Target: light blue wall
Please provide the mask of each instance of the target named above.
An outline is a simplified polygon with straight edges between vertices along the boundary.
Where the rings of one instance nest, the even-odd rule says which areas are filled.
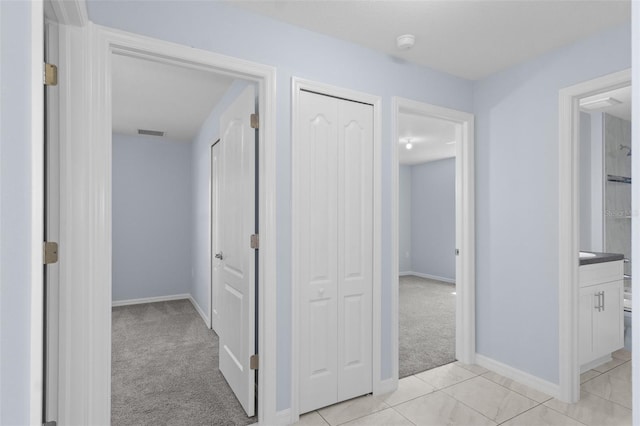
[[[455,161],[455,157],[411,166],[411,264],[413,272],[429,275],[450,280],[455,280]]]
[[[391,199],[391,96],[400,96],[464,111],[472,111],[472,82],[396,59],[381,53],[241,10],[222,2],[151,1],[135,2],[89,1],[89,17],[95,23],[274,66],[277,68],[277,171],[276,188],[277,256],[277,410],[289,408],[291,373],[291,299],[291,140],[290,136],[291,98],[291,77],[296,76],[382,96],[382,203],[384,207],[382,219],[382,252],[380,261],[382,270],[382,379],[390,378],[392,373],[391,316]]]
[[[399,168],[399,232],[399,273],[412,271],[411,260],[411,240],[412,236],[411,227],[411,165],[401,165]]]
[[[630,26],[625,25],[601,33],[474,83],[474,111],[476,115],[476,286],[477,352],[513,367],[558,384],[558,292],[558,91],[567,86],[630,67],[631,63]]]
[[[220,116],[250,83],[240,80],[235,80],[205,121],[200,130],[198,135],[191,144],[191,154],[192,172],[191,176],[193,193],[192,231],[192,254],[193,276],[191,283],[190,291],[195,300],[206,315],[210,317],[210,300],[209,296],[210,284],[209,234],[210,230],[209,186],[211,173],[210,150],[211,146],[219,137],[219,128]]]
[[[30,241],[31,229],[31,161],[30,140],[31,136],[30,109],[31,86],[30,81],[31,25],[31,2],[14,2],[0,1],[0,208],[0,425],[29,425],[30,371],[30,289],[31,275],[30,271],[31,249]]]
[[[192,207],[191,184],[191,143],[177,142],[166,138],[113,134],[113,281],[112,296],[114,301],[190,293],[191,277],[191,229]]]

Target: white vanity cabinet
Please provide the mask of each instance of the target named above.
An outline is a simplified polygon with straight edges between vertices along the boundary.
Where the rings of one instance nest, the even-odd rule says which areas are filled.
[[[623,261],[611,261],[580,266],[579,335],[579,355],[581,371],[585,371],[605,362],[611,359],[611,353],[623,347],[624,343],[623,285]]]

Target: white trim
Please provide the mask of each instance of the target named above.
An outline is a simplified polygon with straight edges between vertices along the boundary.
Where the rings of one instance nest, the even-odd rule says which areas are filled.
[[[374,394],[379,395],[389,393],[395,391],[398,387],[398,379],[397,379],[393,377],[391,378],[380,381],[378,385],[377,392]]]
[[[43,364],[44,360],[43,351],[43,339],[44,335],[43,318],[44,295],[43,288],[43,261],[42,244],[44,236],[44,99],[43,91],[44,33],[44,15],[42,2],[30,2],[31,16],[30,28],[31,36],[30,81],[31,95],[30,100],[31,110],[29,122],[31,131],[30,138],[31,164],[31,192],[30,196],[31,212],[31,243],[30,322],[30,400],[29,404],[30,424],[41,424],[43,417]]]
[[[204,311],[190,293],[188,297],[189,300],[195,309],[199,314],[208,328],[211,328],[211,322],[209,317],[208,319]]]
[[[381,97],[335,86],[293,77],[292,82],[291,126],[292,144],[292,176],[294,176],[296,165],[296,150],[294,138],[296,133],[297,115],[300,91],[305,90],[373,105],[373,137],[374,141],[373,162],[373,257],[374,261],[372,297],[373,311],[372,344],[373,394],[381,393],[382,374],[381,367],[381,263],[381,165],[381,125],[382,121],[381,102]],[[296,218],[295,203],[292,201],[292,244],[291,329],[291,398],[292,422],[296,422],[299,418],[299,340],[298,336],[300,332],[298,325],[299,317],[299,295],[296,285],[293,284],[297,275],[296,261],[297,257],[296,244]],[[292,186],[296,186],[296,180],[292,177]],[[297,193],[292,189],[292,194]]]
[[[495,360],[480,354],[475,354],[476,364],[510,379],[553,397],[557,398],[559,395],[559,385],[542,379],[538,377]]]
[[[408,271],[410,272],[401,272],[397,275],[400,276],[414,276],[432,280],[440,281],[451,284],[455,284],[456,283],[455,279],[437,276],[435,275],[426,274],[412,271]]]
[[[392,265],[393,329],[394,335],[392,340],[394,347],[394,377],[398,377],[398,324],[399,310],[398,306],[399,276],[398,268],[399,258],[398,246],[399,230],[399,203],[398,196],[399,190],[398,131],[398,115],[401,109],[410,111],[426,116],[444,119],[458,123],[460,130],[456,147],[456,247],[461,251],[456,260],[456,359],[467,364],[473,364],[475,360],[475,202],[474,155],[474,115],[469,113],[398,97],[393,97],[393,110],[392,184],[393,193],[392,202]],[[433,278],[426,274],[415,274],[420,277]],[[448,280],[441,277],[432,279]]]
[[[81,27],[86,26],[89,22],[88,14],[85,0],[45,0],[47,7],[45,7],[45,14],[46,18],[61,25],[68,25]]]
[[[558,176],[558,190],[559,211],[558,241],[559,323],[559,397],[563,402],[572,403],[578,401],[580,394],[580,373],[578,346],[578,305],[579,299],[578,266],[580,217],[579,210],[579,99],[618,88],[631,85],[631,70],[624,70],[562,89],[559,93],[559,103]]]
[[[634,82],[632,86],[632,108],[636,112],[635,117],[639,116],[637,112],[640,108],[640,2],[632,2],[631,20],[632,24],[632,67],[633,73],[632,78]],[[633,415],[632,424],[640,425],[640,386],[640,326],[632,327],[632,394],[637,396],[633,398],[632,409]],[[631,261],[632,269],[632,293],[640,294],[640,268],[635,265],[640,265],[640,232],[636,231],[640,228],[640,216],[636,215],[632,219],[632,257]],[[640,120],[633,118],[632,123],[632,148],[636,153],[640,152]],[[636,184],[632,189],[632,211],[640,211],[640,186]],[[632,179],[640,180],[640,157],[632,155]],[[640,311],[640,296],[632,300],[632,311],[639,315]],[[636,318],[636,324],[640,323]]]
[[[259,344],[260,352],[258,417],[261,423],[271,424],[276,416],[276,311],[275,238],[276,232],[275,209],[276,203],[275,68],[173,43],[90,24],[85,28],[66,27],[61,45],[62,60],[67,59],[66,72],[61,74],[60,88],[65,95],[61,112],[61,147],[64,175],[61,179],[62,238],[67,242],[61,248],[64,270],[61,307],[65,320],[61,322],[61,362],[61,390],[63,411],[59,419],[60,424],[109,424],[110,404],[111,239],[111,55],[113,51],[155,59],[255,81],[259,84],[260,120],[260,212],[261,248],[259,252]]]
[[[186,299],[190,299],[191,295],[187,293],[183,294],[178,294],[172,295],[151,297],[131,299],[112,301],[112,307],[126,306],[131,305],[162,302],[178,300]]]

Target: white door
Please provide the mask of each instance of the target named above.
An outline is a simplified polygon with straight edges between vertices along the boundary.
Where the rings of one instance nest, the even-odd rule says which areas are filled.
[[[372,282],[373,182],[372,178],[373,146],[373,106],[302,91],[300,97],[296,138],[294,213],[298,229],[295,236],[297,255],[295,284],[300,290],[300,412],[303,413],[372,391]]]
[[[250,116],[255,110],[255,89],[250,85],[234,102],[222,116],[220,121],[221,147],[220,208],[221,212],[220,247],[222,260],[220,270],[220,322],[219,367],[236,396],[249,416],[254,415],[254,397],[255,373],[249,366],[250,357],[255,351],[254,331],[255,311],[255,250],[251,249],[250,238],[255,229],[255,130],[250,127]]]
[[[211,173],[210,189],[211,231],[211,260],[211,327],[215,332],[219,334],[219,322],[220,314],[219,310],[220,288],[220,269],[222,265],[222,259],[220,229],[220,181],[221,173],[220,168],[221,148],[221,142],[218,140],[211,148],[211,157],[210,161]]]

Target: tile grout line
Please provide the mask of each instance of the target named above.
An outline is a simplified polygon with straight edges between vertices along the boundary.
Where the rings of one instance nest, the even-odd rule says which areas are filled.
[[[500,425],[501,425],[522,415],[538,407],[544,403],[538,403],[537,401],[533,401],[536,402],[536,405],[516,415],[497,424]]]
[[[544,406],[549,409],[555,412],[571,419],[583,425],[588,426],[588,425],[573,417],[568,414],[560,412],[559,410],[553,409],[555,408],[548,406],[545,402]]]

